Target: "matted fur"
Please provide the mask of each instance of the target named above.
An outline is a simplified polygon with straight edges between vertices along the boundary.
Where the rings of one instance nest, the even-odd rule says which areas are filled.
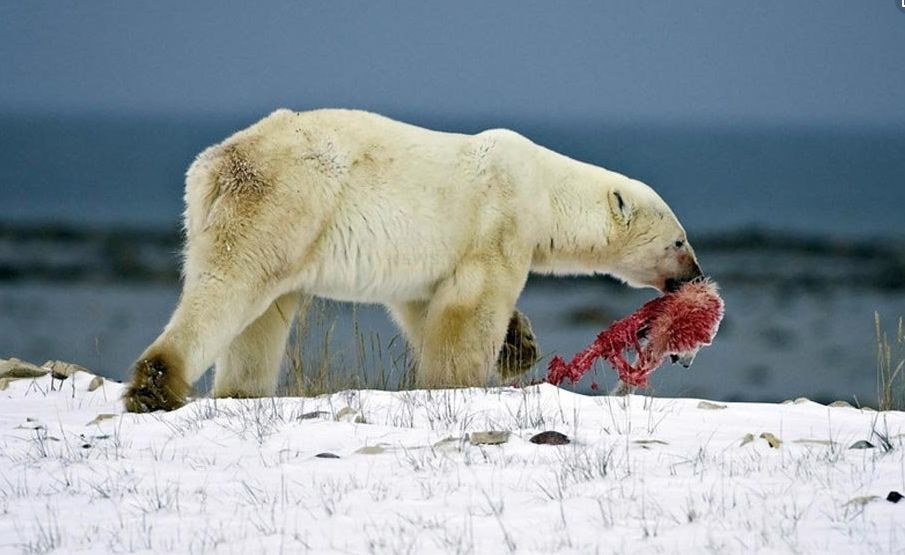
[[[338,300],[384,304],[402,329],[417,359],[417,383],[424,387],[473,386],[492,382],[499,360],[506,375],[524,370],[538,349],[525,319],[514,318],[515,304],[530,271],[552,274],[611,274],[636,286],[666,287],[669,280],[686,280],[700,273],[682,227],[664,201],[648,186],[619,174],[558,155],[509,130],[492,130],[473,135],[436,132],[361,111],[333,110],[298,112],[280,110],[201,153],[187,172],[183,288],[180,302],[163,332],[140,358],[125,402],[129,410],[171,409],[183,400],[185,387],[171,387],[160,395],[147,393],[157,382],[145,378],[147,362],[166,353],[173,354],[165,374],[174,383],[192,384],[216,361],[214,396],[272,395],[286,335],[300,297],[317,296]],[[518,363],[509,365],[500,354],[508,330],[513,338],[531,338]]]

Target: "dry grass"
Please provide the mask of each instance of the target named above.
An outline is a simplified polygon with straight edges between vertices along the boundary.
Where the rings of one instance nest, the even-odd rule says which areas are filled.
[[[878,311],[875,315],[875,325],[877,341],[877,362],[878,406],[880,411],[887,410],[905,410],[905,373],[903,369],[905,365],[905,330],[903,330],[903,318],[899,317],[892,340],[882,326]]]
[[[360,327],[358,307],[353,308],[351,339],[344,344],[334,339],[338,321],[338,303],[326,300],[309,298],[303,300],[294,327],[293,334],[287,346],[288,379],[280,393],[289,396],[315,396],[350,389],[410,390],[414,388],[414,377],[411,353],[405,345],[404,338],[398,334],[385,341],[378,333],[365,331]]]
[[[362,329],[358,305],[352,304],[351,322],[340,316],[342,303],[310,297],[302,299],[286,351],[287,380],[279,391],[282,396],[314,396],[352,389],[375,389],[395,391],[405,391],[415,389],[414,357],[403,336],[399,332],[386,339],[377,332]],[[530,336],[508,334],[497,361],[501,384],[515,383],[527,385],[532,383],[531,370],[545,359],[537,351],[529,323],[523,323]]]

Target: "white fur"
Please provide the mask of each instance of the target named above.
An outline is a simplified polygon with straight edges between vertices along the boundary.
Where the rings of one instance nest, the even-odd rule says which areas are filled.
[[[298,113],[282,109],[203,152],[188,170],[186,188],[184,288],[180,303],[166,329],[143,356],[164,351],[177,354],[184,380],[191,384],[216,360],[215,396],[273,394],[279,362],[299,294],[387,305],[419,358],[418,378],[422,386],[480,385],[487,382],[514,306],[530,271],[557,274],[610,273],[635,285],[662,287],[665,279],[687,275],[695,262],[689,246],[675,247],[686,235],[667,205],[647,186],[622,175],[558,155],[509,130],[489,130],[473,136],[432,131],[360,111],[326,110]]]

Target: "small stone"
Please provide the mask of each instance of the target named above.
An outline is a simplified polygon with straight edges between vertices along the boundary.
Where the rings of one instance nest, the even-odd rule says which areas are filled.
[[[768,444],[769,444],[771,448],[778,449],[782,443],[780,439],[773,434],[768,432],[763,432],[759,437],[766,440]]]
[[[88,392],[92,392],[96,390],[101,387],[104,383],[104,378],[100,376],[95,376],[89,383],[87,388]]]
[[[76,364],[63,361],[46,361],[41,367],[48,370],[51,372],[53,378],[60,380],[64,380],[71,376],[75,373],[81,371],[92,375],[92,372],[86,368]]]
[[[346,421],[351,422],[355,420],[358,411],[350,407],[345,407],[337,412],[335,416],[335,421]]]
[[[641,445],[650,445],[654,444],[661,445],[668,445],[668,442],[662,440],[656,439],[639,439],[632,442]]]
[[[886,500],[893,503],[897,503],[903,498],[902,494],[896,491],[890,491],[886,498]]]
[[[48,370],[36,366],[30,363],[22,361],[16,358],[12,358],[8,360],[0,360],[0,378],[9,379],[14,379],[35,378],[43,376],[47,374]]]
[[[747,433],[742,439],[740,445],[740,447],[745,445],[754,441],[754,437],[752,433]]]
[[[825,446],[830,446],[835,445],[835,442],[828,440],[815,439],[805,438],[793,440],[793,443],[802,444],[809,444]]]
[[[698,403],[697,408],[704,410],[719,410],[726,409],[727,405],[712,402],[703,400]]]
[[[355,451],[358,454],[370,455],[374,455],[381,454],[386,452],[385,448],[378,445],[371,446],[365,446]]]
[[[529,441],[534,444],[553,445],[564,445],[570,443],[570,439],[566,435],[556,431],[545,431],[537,434],[530,438]]]
[[[465,440],[463,437],[455,437],[451,436],[435,442],[432,446],[433,449],[440,451],[461,451]]]
[[[86,424],[86,426],[96,425],[103,421],[107,420],[112,419],[119,415],[107,413],[100,413],[96,417]]]
[[[799,397],[794,400],[794,404],[802,404],[810,403],[814,402],[805,397]]]
[[[852,444],[848,449],[872,449],[876,447],[868,441],[864,440],[859,440]]]
[[[331,459],[338,459],[341,457],[333,453],[327,452],[322,452],[315,455],[316,458]]]
[[[469,440],[472,445],[499,445],[507,442],[510,436],[510,431],[486,431],[484,432],[476,432],[472,433],[468,436]]]
[[[854,408],[849,402],[842,400],[838,400],[833,402],[828,405],[829,407],[838,408]]]
[[[325,411],[314,411],[310,412],[304,413],[297,418],[300,420],[307,420],[328,417],[329,413]]]

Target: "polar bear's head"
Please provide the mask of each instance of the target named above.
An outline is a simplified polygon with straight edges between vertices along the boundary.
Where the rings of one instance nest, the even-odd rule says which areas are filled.
[[[700,277],[702,273],[685,231],[672,211],[662,198],[648,186],[636,180],[628,180],[608,190],[608,204],[613,224],[610,234],[611,245],[615,246],[617,252],[612,261],[611,273],[634,287],[652,287],[662,291],[674,290],[684,283]]]

